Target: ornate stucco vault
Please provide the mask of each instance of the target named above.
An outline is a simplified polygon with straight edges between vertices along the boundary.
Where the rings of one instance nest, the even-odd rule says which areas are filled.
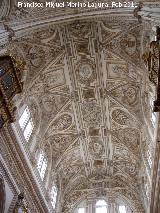
[[[143,212],[143,207],[139,190],[139,173],[141,166],[141,155],[143,125],[145,124],[144,111],[149,114],[147,106],[144,110],[142,104],[145,100],[144,94],[146,81],[146,73],[141,56],[145,45],[144,41],[148,31],[143,23],[139,23],[132,14],[133,10],[124,8],[110,11],[89,10],[83,18],[84,11],[78,10],[56,11],[52,17],[51,10],[41,10],[19,9],[11,5],[10,11],[4,23],[9,27],[8,33],[12,33],[10,42],[4,47],[17,58],[25,61],[26,65],[23,95],[19,95],[17,105],[20,111],[23,105],[27,105],[31,113],[34,125],[32,136],[27,146],[32,164],[36,166],[37,155],[42,149],[47,156],[48,164],[45,179],[46,183],[45,187],[49,189],[53,181],[57,184],[63,196],[62,212],[69,213],[82,198],[93,195],[93,197],[106,195],[124,197],[133,204],[131,208],[136,212]],[[65,11],[66,20],[61,16]],[[43,17],[47,17],[45,21]]]
[[[106,190],[109,188],[123,187],[131,185],[136,192],[140,155],[139,151],[141,130],[140,126],[143,121],[141,103],[141,87],[143,79],[143,74],[141,64],[140,54],[141,34],[142,34],[141,27],[137,22],[130,20],[126,21],[126,17],[120,17],[122,19],[105,17],[96,21],[88,20],[76,21],[60,26],[50,26],[23,38],[14,44],[23,52],[27,62],[28,70],[26,78],[26,95],[25,99],[30,108],[38,130],[39,140],[37,143],[39,149],[44,149],[52,166],[51,172],[55,172],[61,176],[61,184],[63,192],[68,186],[73,192],[76,187],[81,185],[76,180],[79,176],[83,176],[82,180],[88,183],[86,190],[102,187]],[[71,187],[74,180],[75,187]]]

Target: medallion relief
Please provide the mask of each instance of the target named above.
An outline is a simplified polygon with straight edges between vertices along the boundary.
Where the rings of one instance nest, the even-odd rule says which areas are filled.
[[[104,153],[104,147],[102,139],[99,137],[93,137],[95,138],[91,138],[91,140],[89,144],[89,151],[92,157],[93,156],[95,158],[101,158]]]
[[[86,60],[79,62],[77,66],[76,67],[76,73],[78,82],[84,85],[89,85],[95,81],[96,79],[96,72],[95,68],[96,69],[94,64],[90,61]]]

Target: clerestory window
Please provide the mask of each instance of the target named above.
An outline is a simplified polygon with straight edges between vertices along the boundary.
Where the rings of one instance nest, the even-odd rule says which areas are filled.
[[[78,208],[78,213],[85,213],[85,208]]]
[[[57,197],[57,190],[56,186],[53,186],[51,190],[51,204],[54,209],[55,209]]]
[[[100,200],[96,202],[96,213],[107,213],[107,202],[106,204],[105,200]]]
[[[30,112],[28,107],[26,107],[19,120],[19,124],[23,132],[24,137],[27,142],[28,142],[32,133],[34,127],[31,116]]]
[[[39,172],[41,178],[43,181],[44,178],[47,166],[47,160],[43,152],[41,152],[39,156],[37,164],[37,168]]]
[[[126,207],[123,205],[119,205],[119,213],[126,213]]]
[[[155,126],[156,118],[156,113],[154,112],[152,112],[152,116],[151,119],[153,126]]]
[[[156,114],[157,113],[153,112],[154,104],[154,100],[152,98],[150,103],[152,111],[151,118],[152,125],[155,127],[156,119]]]

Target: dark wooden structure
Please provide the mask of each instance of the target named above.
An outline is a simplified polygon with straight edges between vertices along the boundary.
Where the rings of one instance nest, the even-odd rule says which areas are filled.
[[[154,107],[153,111],[156,112],[160,112],[160,27],[157,27],[157,39],[155,45],[153,45],[153,50],[154,58],[155,58],[153,62],[153,71],[157,72],[157,80],[156,84],[157,88],[157,96],[155,101],[154,102]]]
[[[15,95],[22,92],[22,88],[23,86],[21,80],[21,74],[22,70],[24,67],[24,63],[17,61],[12,57],[10,56],[0,56],[0,128],[4,127],[3,126],[15,121],[15,112],[16,108],[14,105],[12,100]]]
[[[14,208],[13,213],[17,213],[20,212],[24,213],[28,213],[28,209],[27,205],[24,204],[24,193],[23,192],[19,194],[18,197],[16,204]]]
[[[6,194],[5,189],[5,184],[2,176],[0,174],[0,213],[4,213],[5,207]]]
[[[149,79],[157,88],[157,96],[155,102],[154,100],[154,104],[153,111],[155,112],[159,112],[160,110],[160,27],[157,27],[156,34],[156,40],[151,42],[149,51],[143,54],[142,58],[144,61],[149,73]]]

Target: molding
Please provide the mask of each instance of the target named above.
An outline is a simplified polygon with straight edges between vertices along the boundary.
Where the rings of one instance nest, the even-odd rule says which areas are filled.
[[[10,188],[13,193],[13,198],[8,210],[8,213],[12,213],[13,211],[13,209],[16,203],[18,194],[19,192],[18,188],[14,180],[13,179],[12,175],[11,175],[9,170],[8,169],[6,164],[1,156],[0,157],[0,171],[4,179],[8,184]]]
[[[1,132],[2,138],[3,147],[4,147],[3,153],[5,153],[4,159],[7,164],[8,164],[12,161],[13,168],[10,168],[10,165],[7,165],[10,170],[17,185],[21,184],[21,185],[26,192],[30,194],[30,198],[34,204],[36,209],[37,209],[37,212],[45,212],[43,213],[50,212],[50,211],[47,206],[47,204],[37,184],[29,166],[21,149],[17,141],[17,139],[10,125],[7,128],[3,129],[3,132]]]

